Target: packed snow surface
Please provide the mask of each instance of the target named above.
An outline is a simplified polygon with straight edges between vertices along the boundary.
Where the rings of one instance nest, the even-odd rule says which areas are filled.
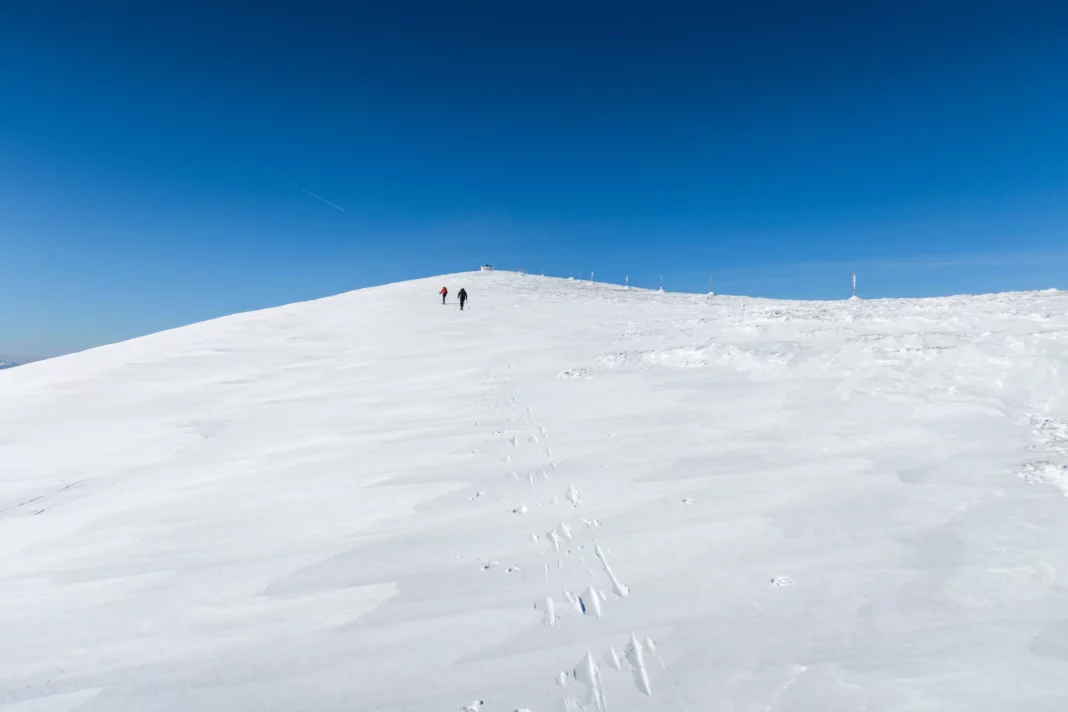
[[[669,294],[491,271],[399,284],[204,323],[0,373],[0,712],[472,710],[483,712],[611,710],[1064,712],[1068,705],[1068,295],[1054,292],[914,300],[800,302]],[[442,284],[471,293],[468,310],[439,303]]]

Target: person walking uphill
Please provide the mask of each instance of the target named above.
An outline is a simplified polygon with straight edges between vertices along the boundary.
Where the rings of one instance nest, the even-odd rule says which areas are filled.
[[[448,288],[443,286],[439,293],[442,297],[442,302],[443,306],[446,302],[446,298],[448,293]]]
[[[467,292],[466,292],[465,288],[461,288],[458,294],[460,305],[460,309],[463,310],[465,302],[468,298]]]

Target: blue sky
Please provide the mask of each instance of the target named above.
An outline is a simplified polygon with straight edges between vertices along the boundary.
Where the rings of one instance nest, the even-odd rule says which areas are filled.
[[[795,298],[848,297],[849,269],[857,267],[863,296],[906,296],[1068,286],[1068,8],[1053,2],[743,3],[347,3],[86,3],[7,3],[0,10],[0,339],[0,354],[23,359],[49,356],[217,316],[396,280],[469,269],[485,262],[560,275],[595,270],[599,279],[654,286],[661,273],[669,289],[702,291],[713,272],[718,291]]]

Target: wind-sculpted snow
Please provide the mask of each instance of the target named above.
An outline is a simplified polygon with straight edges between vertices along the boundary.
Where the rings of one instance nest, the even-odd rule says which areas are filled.
[[[774,712],[949,710],[964,712],[1068,709],[1068,295],[1052,292],[911,300],[804,302],[670,294],[492,271],[410,282],[221,319],[0,373],[0,712],[389,710],[490,712],[720,710]],[[466,311],[439,302],[442,283],[472,295]]]

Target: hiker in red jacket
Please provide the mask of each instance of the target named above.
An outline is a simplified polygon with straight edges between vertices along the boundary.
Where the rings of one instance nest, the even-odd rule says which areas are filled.
[[[443,306],[446,302],[446,298],[448,293],[448,288],[443,286],[440,292],[439,293],[441,294],[442,298],[442,302]]]

